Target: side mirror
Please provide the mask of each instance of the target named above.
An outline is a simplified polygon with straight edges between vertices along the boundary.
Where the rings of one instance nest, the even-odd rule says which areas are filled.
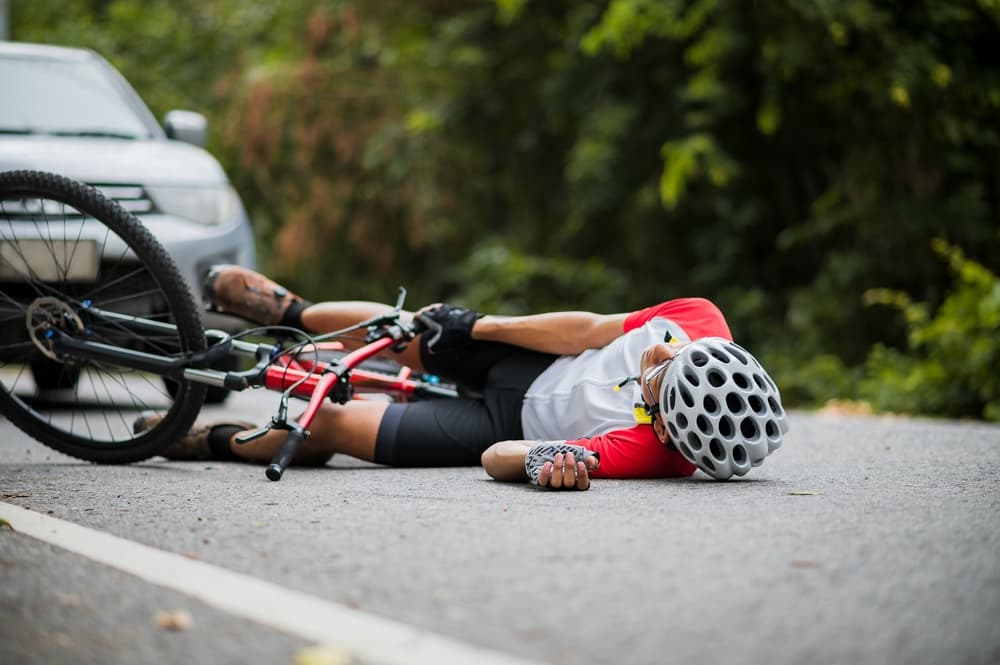
[[[202,114],[191,111],[179,110],[171,110],[164,117],[163,126],[168,137],[201,147],[205,145],[207,133],[207,120]]]

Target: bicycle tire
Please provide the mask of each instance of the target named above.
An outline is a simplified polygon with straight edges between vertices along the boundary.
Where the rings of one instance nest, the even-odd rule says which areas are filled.
[[[66,177],[38,171],[0,172],[0,411],[24,432],[50,448],[79,459],[106,464],[127,464],[152,457],[189,430],[205,399],[206,385],[182,381],[173,397],[168,394],[160,377],[103,362],[54,355],[34,327],[57,325],[74,334],[122,348],[173,355],[205,350],[206,342],[200,313],[171,256],[135,216],[94,188]],[[154,319],[174,326],[162,335],[139,335],[87,311],[94,306],[106,311]],[[69,385],[48,391],[31,380],[32,367],[43,367]],[[162,411],[164,416],[155,427],[135,434],[132,425],[136,416],[147,411]],[[52,368],[62,363],[65,372]]]

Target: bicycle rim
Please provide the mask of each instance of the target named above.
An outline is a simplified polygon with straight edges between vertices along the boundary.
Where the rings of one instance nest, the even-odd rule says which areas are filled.
[[[53,350],[46,332],[54,328],[78,338],[169,357],[204,349],[205,339],[198,310],[172,259],[135,217],[91,187],[60,176],[32,171],[0,172],[0,410],[15,424],[38,441],[71,456],[100,463],[129,463],[150,457],[187,431],[201,407],[206,387],[184,381],[169,391],[161,377],[109,363],[63,356]],[[139,335],[115,322],[93,314],[96,309],[156,320],[173,325],[165,333]],[[133,421],[148,410],[165,413],[156,427],[134,434]]]

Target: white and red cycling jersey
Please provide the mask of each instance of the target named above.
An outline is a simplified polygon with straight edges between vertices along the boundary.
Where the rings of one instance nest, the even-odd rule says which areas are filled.
[[[600,467],[591,474],[596,478],[654,478],[692,475],[695,469],[680,453],[660,442],[641,407],[643,402],[638,382],[631,382],[618,389],[624,379],[638,375],[641,354],[648,347],[658,342],[687,341],[713,336],[732,340],[731,332],[720,310],[711,302],[702,298],[683,298],[669,301],[631,313],[624,322],[624,333],[605,347],[557,359],[532,382],[524,398],[521,415],[525,438],[531,440],[565,440],[571,444],[583,446],[600,454]]]

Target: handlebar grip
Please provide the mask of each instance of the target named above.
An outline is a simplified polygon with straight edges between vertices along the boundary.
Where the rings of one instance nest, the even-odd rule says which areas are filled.
[[[267,468],[265,472],[266,477],[272,481],[279,481],[283,475],[284,471],[290,464],[299,446],[306,438],[305,432],[301,430],[290,430],[285,441],[275,457]]]

